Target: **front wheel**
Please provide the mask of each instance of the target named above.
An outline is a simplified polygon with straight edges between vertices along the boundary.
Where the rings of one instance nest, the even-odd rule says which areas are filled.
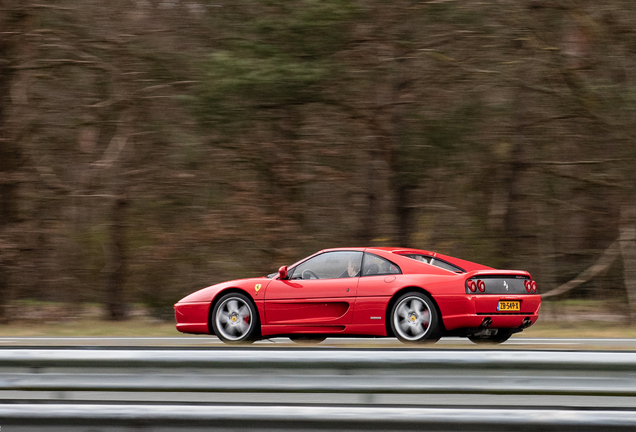
[[[238,293],[229,293],[220,298],[214,307],[212,315],[212,324],[214,332],[221,341],[230,344],[250,343],[257,339],[260,326],[258,313],[254,305],[245,295]]]
[[[396,302],[392,309],[390,317],[391,327],[396,337],[401,341],[405,343],[414,343],[429,342],[433,343],[439,340],[441,333],[441,327],[439,314],[435,305],[431,298],[419,292],[410,292],[400,297]]]

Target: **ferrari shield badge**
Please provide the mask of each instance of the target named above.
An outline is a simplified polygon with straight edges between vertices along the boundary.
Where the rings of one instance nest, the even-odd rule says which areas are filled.
[[[255,287],[256,294],[258,294],[258,292],[260,289],[262,285],[260,284],[256,284]]]

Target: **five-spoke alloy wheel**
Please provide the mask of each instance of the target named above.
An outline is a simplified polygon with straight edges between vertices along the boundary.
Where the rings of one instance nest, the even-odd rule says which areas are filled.
[[[214,307],[212,315],[212,324],[214,332],[223,342],[232,344],[253,342],[258,336],[260,325],[258,313],[252,303],[245,295],[238,293],[229,293],[220,298]]]
[[[429,297],[419,292],[411,292],[403,295],[397,300],[392,309],[390,317],[391,328],[396,337],[401,341],[406,343],[429,342],[436,342],[441,337],[441,327],[439,323],[439,315],[435,305]]]

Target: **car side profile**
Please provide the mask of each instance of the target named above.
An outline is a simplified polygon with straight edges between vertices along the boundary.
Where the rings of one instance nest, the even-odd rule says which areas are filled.
[[[175,304],[176,327],[182,333],[213,334],[226,343],[247,343],[266,338],[284,336],[296,341],[319,342],[328,337],[348,336],[395,337],[405,343],[434,342],[445,336],[463,336],[476,343],[500,343],[537,322],[541,302],[536,283],[528,272],[516,270],[498,270],[475,263],[428,251],[406,248],[368,247],[364,248],[340,248],[323,250],[267,276],[223,282],[200,290],[185,297]]]

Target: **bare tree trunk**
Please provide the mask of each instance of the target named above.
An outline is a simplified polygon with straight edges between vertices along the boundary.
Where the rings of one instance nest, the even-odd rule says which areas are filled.
[[[395,67],[393,71],[394,79],[392,84],[393,100],[394,107],[391,114],[392,146],[391,164],[397,228],[397,237],[398,245],[404,247],[410,247],[414,228],[413,217],[414,208],[412,204],[412,190],[416,188],[415,179],[411,176],[406,176],[400,162],[404,159],[412,157],[406,148],[407,144],[404,140],[406,126],[405,122],[406,110],[405,104],[401,104],[401,92],[409,85],[402,70],[406,67],[404,58],[394,59]],[[406,155],[399,153],[407,153]]]
[[[505,267],[511,267],[515,265],[513,255],[517,251],[522,229],[520,218],[523,211],[521,187],[521,180],[527,165],[527,145],[524,128],[527,116],[526,98],[527,93],[520,85],[516,88],[515,103],[515,124],[512,134],[512,147],[511,158],[505,180],[507,187],[507,194],[501,252]]]
[[[406,247],[412,247],[412,234],[414,229],[413,216],[414,209],[411,203],[412,188],[410,185],[398,184],[395,190],[396,201],[395,203],[398,229],[398,233],[397,237],[399,246]]]
[[[369,246],[377,234],[377,229],[379,209],[379,198],[377,193],[379,181],[378,182],[379,171],[377,168],[377,162],[379,150],[374,148],[367,151],[368,159],[365,169],[365,180],[364,185],[365,201],[365,211],[361,218],[361,225],[357,237],[360,246]]]
[[[117,130],[108,147],[100,164],[105,167],[106,175],[110,177],[111,186],[114,196],[109,209],[109,228],[110,234],[109,243],[106,251],[107,257],[105,291],[106,289],[106,309],[108,320],[122,320],[127,318],[127,310],[124,292],[124,285],[126,274],[127,261],[126,252],[126,232],[128,199],[127,194],[127,179],[123,177],[124,169],[123,170],[125,148],[132,133],[134,118],[131,110],[123,110],[120,114],[120,118]]]
[[[127,316],[127,311],[125,298],[123,288],[125,278],[126,264],[125,248],[126,242],[126,210],[128,202],[125,192],[121,192],[118,196],[115,197],[111,207],[110,242],[108,249],[108,266],[106,283],[108,316],[109,320],[124,320]]]
[[[13,138],[8,125],[9,107],[11,103],[9,96],[14,76],[12,58],[16,49],[14,37],[10,36],[13,25],[19,28],[22,17],[14,17],[9,2],[0,0],[0,324],[7,321],[6,305],[8,298],[9,283],[8,278],[9,271],[7,259],[2,249],[3,243],[6,249],[7,234],[11,225],[17,221],[17,184],[13,176],[20,162],[20,150]]]
[[[124,165],[127,152],[126,148],[134,129],[135,116],[133,108],[123,107],[119,113],[119,119],[116,132],[105,151],[103,157],[95,164],[103,168],[105,178],[114,197],[108,204],[108,227],[110,235],[106,249],[106,279],[104,288],[106,292],[106,315],[108,319],[116,321],[127,319],[128,313],[124,291],[124,284],[126,276],[126,232],[127,216],[126,209],[128,205],[127,186],[128,179],[124,175]],[[122,78],[114,75],[115,85],[121,88],[120,92],[125,93],[124,83],[118,80]]]
[[[623,205],[621,209],[621,219],[619,227],[619,241],[621,254],[623,261],[624,279],[629,305],[629,318],[631,323],[635,322],[636,316],[636,207],[632,201]]]

